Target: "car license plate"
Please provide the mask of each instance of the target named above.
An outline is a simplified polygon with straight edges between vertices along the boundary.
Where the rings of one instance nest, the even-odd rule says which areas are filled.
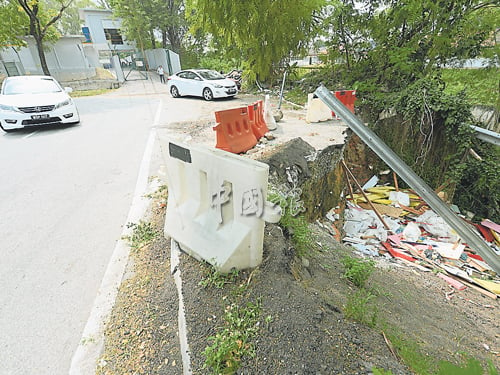
[[[49,118],[49,115],[47,114],[44,114],[40,115],[33,115],[30,117],[34,120],[41,119]]]

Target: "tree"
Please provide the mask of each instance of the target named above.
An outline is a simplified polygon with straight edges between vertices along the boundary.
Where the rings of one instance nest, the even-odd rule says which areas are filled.
[[[22,12],[19,11],[17,2],[9,0],[0,0],[0,25],[9,25],[9,27],[0,27],[0,47],[13,46],[20,46],[25,45],[25,41],[21,37],[27,34],[27,22],[26,15]]]
[[[325,4],[324,0],[251,0],[244,1],[222,0],[217,1],[209,0],[188,0],[186,13],[193,15],[193,31],[199,28],[210,34],[216,50],[224,52],[227,58],[235,57],[244,61],[247,69],[253,77],[264,80],[270,77],[283,61],[293,54],[304,50],[316,34],[321,7]]]
[[[354,51],[358,54],[356,64],[352,65],[350,59],[348,66],[351,83],[360,82],[367,89],[392,91],[401,89],[423,77],[432,75],[444,65],[455,59],[475,57],[483,50],[485,41],[489,38],[494,27],[494,18],[489,14],[492,8],[498,9],[498,1],[464,0],[451,1],[441,0],[410,0],[403,2],[396,0],[383,1],[373,0],[365,1],[363,7],[351,0],[339,1],[329,17],[325,17],[325,28],[333,31],[330,45],[342,44],[352,57]],[[360,42],[365,44],[360,49]]]
[[[83,20],[80,20],[79,9],[86,8],[91,8],[95,7],[95,3],[91,0],[73,0],[66,10],[64,12],[61,17],[56,23],[55,25],[58,31],[62,35],[80,35],[82,32],[81,28],[83,24]],[[57,0],[45,0],[51,9],[57,9],[60,2]]]
[[[156,48],[156,34],[161,35],[162,39],[162,47],[165,48],[169,45],[173,50],[178,52],[186,29],[184,14],[184,2],[181,0],[110,0],[109,2],[116,16],[122,18],[122,27],[127,38],[135,41],[143,48]]]
[[[54,34],[54,25],[61,17],[64,12],[71,4],[73,0],[57,0],[58,6],[56,9],[45,8],[45,3],[41,2],[38,0],[17,0],[22,9],[28,17],[28,32],[35,40],[38,54],[43,74],[50,75],[50,72],[48,68],[43,47],[43,43],[46,38]]]

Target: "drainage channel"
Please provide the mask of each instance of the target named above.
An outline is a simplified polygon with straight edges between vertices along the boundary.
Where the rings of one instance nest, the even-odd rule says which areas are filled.
[[[191,365],[189,351],[189,347],[187,337],[187,329],[182,290],[182,286],[181,271],[179,265],[179,257],[181,251],[177,242],[173,239],[171,239],[171,274],[173,275],[177,289],[179,302],[178,319],[178,328],[182,361],[183,365],[183,375],[192,375]]]

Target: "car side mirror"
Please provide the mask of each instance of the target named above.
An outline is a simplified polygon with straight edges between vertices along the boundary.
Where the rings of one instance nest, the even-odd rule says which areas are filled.
[[[70,87],[64,87],[64,91],[67,93],[72,93],[73,91],[74,90]]]

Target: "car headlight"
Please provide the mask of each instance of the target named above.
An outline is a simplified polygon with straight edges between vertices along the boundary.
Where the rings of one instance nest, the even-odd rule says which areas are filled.
[[[71,100],[69,99],[68,99],[64,101],[59,103],[55,106],[56,109],[61,107],[66,106],[71,104]]]
[[[21,112],[17,107],[1,104],[0,105],[0,109],[1,111],[12,112]]]
[[[223,88],[223,86],[219,84],[212,84],[213,87],[218,88]]]

